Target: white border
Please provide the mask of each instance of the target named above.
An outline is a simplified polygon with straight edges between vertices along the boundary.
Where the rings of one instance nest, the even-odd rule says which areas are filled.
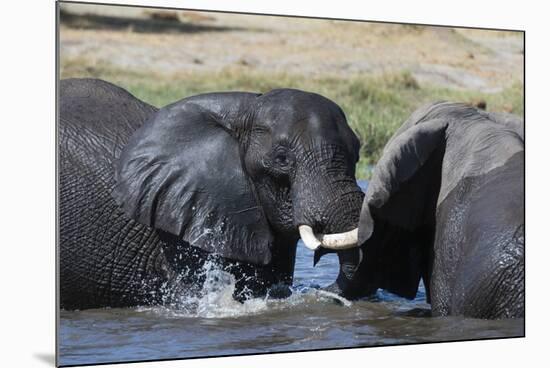
[[[526,2],[479,1],[463,0],[453,2],[431,1],[378,1],[370,3],[348,0],[323,3],[303,0],[251,1],[196,0],[180,1],[128,0],[124,3],[160,6],[343,18],[505,28],[526,30],[526,65],[527,185],[527,338],[520,339],[357,349],[311,353],[299,353],[146,363],[140,363],[139,367],[231,367],[254,366],[270,367],[315,365],[325,367],[346,364],[357,366],[439,366],[454,367],[473,366],[518,367],[543,358],[548,323],[548,275],[549,245],[543,231],[547,216],[543,205],[548,204],[547,183],[543,174],[547,172],[548,144],[547,85],[549,68],[546,10],[542,4],[528,8]],[[2,251],[0,273],[2,297],[0,314],[2,339],[0,359],[3,367],[22,366],[30,367],[50,366],[54,351],[54,29],[54,1],[37,0],[3,3],[1,27],[2,43],[1,72],[2,112],[0,116],[1,197]],[[119,368],[131,365],[112,365]]]

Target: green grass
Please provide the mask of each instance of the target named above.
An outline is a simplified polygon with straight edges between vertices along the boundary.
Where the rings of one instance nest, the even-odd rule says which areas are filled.
[[[253,72],[245,68],[238,68],[206,73],[180,73],[169,75],[138,71],[117,69],[107,65],[85,63],[83,60],[70,60],[62,63],[61,77],[92,77],[101,78],[121,86],[142,100],[159,107],[194,94],[218,91],[242,91],[265,92],[275,88],[296,88],[321,94],[333,100],[342,107],[352,128],[361,139],[361,158],[357,168],[357,178],[366,178],[370,177],[370,168],[377,161],[384,146],[393,133],[412,112],[422,104],[438,100],[446,100],[471,103],[486,101],[488,111],[506,111],[523,115],[523,85],[519,82],[498,93],[490,94],[473,91],[460,91],[419,84],[410,73],[389,74],[380,76],[358,75],[344,79],[331,77],[308,77],[283,74],[270,74]]]

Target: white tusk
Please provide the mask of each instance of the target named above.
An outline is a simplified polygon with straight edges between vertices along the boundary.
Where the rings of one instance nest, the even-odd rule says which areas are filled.
[[[358,228],[356,228],[347,232],[335,234],[330,234],[322,235],[320,240],[324,248],[339,250],[353,248],[358,246]]]
[[[333,234],[328,234],[320,235],[320,240],[315,236],[311,227],[306,225],[299,225],[299,232],[303,242],[306,247],[311,250],[315,250],[322,246],[327,249],[340,250],[358,247],[358,227],[348,232]]]
[[[317,249],[321,246],[321,242],[316,238],[311,227],[306,225],[301,225],[297,228],[299,229],[300,236],[304,244],[307,248],[311,250],[315,250]]]

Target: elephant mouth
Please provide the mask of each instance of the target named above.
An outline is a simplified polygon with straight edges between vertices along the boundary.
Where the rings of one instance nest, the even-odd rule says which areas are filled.
[[[300,236],[305,246],[309,249],[315,251],[321,247],[334,250],[343,250],[358,247],[358,228],[342,233],[328,234],[314,234],[312,227],[307,225],[301,225],[298,227]]]

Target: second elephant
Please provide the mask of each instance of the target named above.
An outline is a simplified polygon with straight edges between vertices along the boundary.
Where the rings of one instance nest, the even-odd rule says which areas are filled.
[[[338,279],[329,289],[351,298],[369,295],[381,288],[407,298],[414,298],[423,279],[433,316],[460,315],[481,318],[524,317],[524,144],[523,121],[513,115],[488,113],[467,105],[443,102],[422,107],[413,113],[386,145],[368,188],[362,209],[359,230],[359,240],[362,247],[339,252],[341,266]]]

